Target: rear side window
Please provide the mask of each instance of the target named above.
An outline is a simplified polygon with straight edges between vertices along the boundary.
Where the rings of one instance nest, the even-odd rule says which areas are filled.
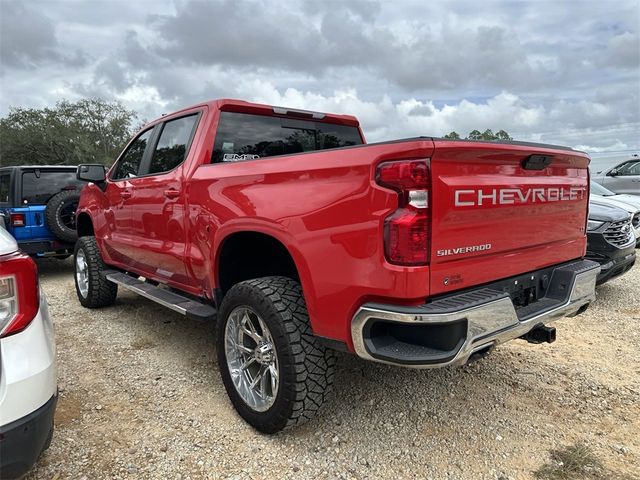
[[[640,162],[636,162],[632,161],[633,162],[628,162],[619,168],[617,169],[619,175],[625,176],[636,175],[640,175]]]
[[[150,139],[153,129],[150,129],[143,133],[134,141],[120,158],[110,178],[113,180],[117,180],[136,177],[139,173],[139,169],[144,155],[145,150]]]
[[[175,168],[184,161],[195,127],[198,116],[196,115],[189,116],[165,122],[156,147],[153,154],[149,170],[149,174],[155,174],[169,171]]]
[[[10,174],[2,174],[0,177],[0,203],[8,203],[10,194]]]
[[[212,158],[212,162],[220,162],[239,161],[288,154],[363,144],[357,127],[325,123],[309,120],[303,120],[228,112],[221,112]]]
[[[37,170],[24,172],[22,175],[22,204],[37,205],[46,204],[52,196],[64,190],[71,189],[79,189],[85,184],[77,180],[75,171],[52,171],[36,169]]]

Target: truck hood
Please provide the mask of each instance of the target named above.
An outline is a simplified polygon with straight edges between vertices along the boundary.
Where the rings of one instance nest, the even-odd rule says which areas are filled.
[[[592,198],[589,203],[589,214],[588,218],[591,220],[606,222],[612,222],[623,221],[629,218],[629,213],[628,211],[617,206],[603,197],[600,197],[596,200]]]

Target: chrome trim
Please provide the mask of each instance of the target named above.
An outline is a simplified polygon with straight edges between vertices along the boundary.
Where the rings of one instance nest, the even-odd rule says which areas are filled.
[[[450,365],[458,366],[465,364],[473,353],[489,346],[494,346],[522,336],[538,325],[551,323],[561,317],[575,315],[579,309],[595,300],[595,286],[600,267],[596,266],[577,274],[567,301],[561,305],[523,321],[518,319],[513,303],[508,296],[476,306],[450,313],[427,314],[423,315],[418,311],[410,313],[394,311],[394,307],[382,308],[365,304],[357,311],[352,320],[351,327],[352,338],[356,354],[362,358],[378,362],[415,368],[438,368]],[[366,349],[363,334],[364,326],[370,318],[386,320],[403,323],[444,323],[458,321],[462,318],[466,318],[468,322],[467,338],[453,359],[440,363],[410,365],[374,358]]]

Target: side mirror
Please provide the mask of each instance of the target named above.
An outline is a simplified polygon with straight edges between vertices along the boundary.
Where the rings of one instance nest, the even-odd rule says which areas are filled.
[[[618,176],[618,170],[615,168],[611,170],[607,173],[607,176],[611,176],[613,177]]]
[[[77,169],[76,177],[78,180],[100,184],[104,183],[106,179],[106,171],[104,165],[100,164],[80,164]]]

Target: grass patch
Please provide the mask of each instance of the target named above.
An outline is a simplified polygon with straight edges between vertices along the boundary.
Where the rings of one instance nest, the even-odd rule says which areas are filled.
[[[551,461],[543,466],[534,473],[535,477],[539,479],[552,480],[591,479],[604,480],[612,477],[606,472],[602,464],[589,447],[582,443],[576,443],[576,444],[558,449],[550,450]]]

